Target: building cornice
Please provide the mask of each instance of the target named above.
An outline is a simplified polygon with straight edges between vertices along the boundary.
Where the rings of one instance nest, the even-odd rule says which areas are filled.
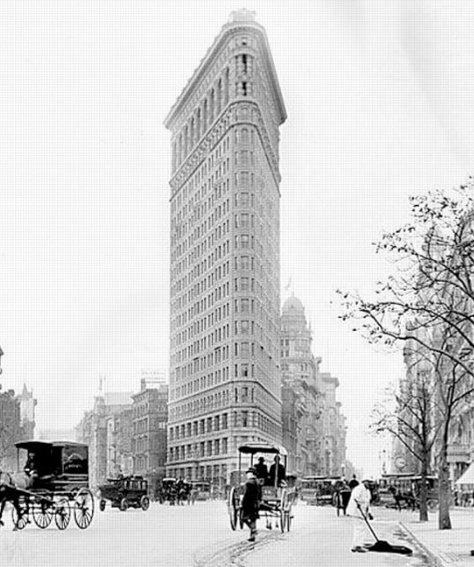
[[[278,110],[280,126],[286,120],[287,115],[276,71],[266,33],[263,27],[255,22],[237,22],[224,25],[220,33],[216,38],[204,57],[198,67],[194,72],[176,101],[170,110],[164,121],[166,128],[172,130],[177,119],[186,105],[189,99],[202,81],[206,76],[217,59],[221,50],[227,41],[233,36],[243,32],[253,31],[260,38],[262,45],[262,52],[264,59],[266,69],[267,69]]]
[[[247,124],[256,127],[263,147],[276,185],[279,191],[280,176],[277,156],[273,150],[269,135],[261,112],[258,103],[248,100],[244,101],[236,100],[226,107],[214,123],[207,131],[191,153],[177,169],[170,180],[171,194],[171,198],[175,195],[202,163],[209,153],[228,132],[230,128],[238,125]],[[257,118],[253,120],[249,118],[243,119],[236,117],[234,111],[245,106],[254,108],[257,112]]]

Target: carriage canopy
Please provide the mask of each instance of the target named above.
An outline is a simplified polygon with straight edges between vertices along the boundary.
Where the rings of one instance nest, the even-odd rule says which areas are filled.
[[[36,468],[39,476],[52,475],[56,476],[63,475],[88,475],[88,446],[82,443],[67,441],[48,441],[30,440],[15,443],[18,453],[18,469],[22,471],[29,457],[34,456]]]

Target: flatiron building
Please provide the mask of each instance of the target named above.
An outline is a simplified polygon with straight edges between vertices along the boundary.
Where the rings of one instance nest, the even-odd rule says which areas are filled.
[[[170,280],[170,382],[167,474],[188,479],[204,479],[224,484],[237,465],[237,447],[247,442],[281,443],[280,300],[280,217],[279,128],[287,116],[265,30],[255,20],[252,12],[241,10],[231,15],[169,112],[164,124],[171,132],[172,154],[170,208],[171,275]]]

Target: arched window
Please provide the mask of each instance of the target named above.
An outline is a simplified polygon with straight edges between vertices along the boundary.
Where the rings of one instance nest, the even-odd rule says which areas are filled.
[[[224,106],[228,104],[229,100],[229,68],[226,68],[224,74],[224,87],[223,91],[225,92],[223,94],[224,98]]]
[[[200,140],[201,136],[201,112],[200,108],[197,109],[196,118],[196,143]]]
[[[183,159],[185,159],[188,154],[189,148],[189,141],[188,126],[186,125],[184,129],[184,152]]]
[[[189,152],[193,149],[195,141],[195,132],[194,117],[192,117],[190,121],[189,134]]]
[[[215,96],[214,89],[211,89],[209,97],[209,125],[212,124],[215,118]]]
[[[207,97],[204,101],[203,106],[203,112],[202,121],[203,129],[203,133],[207,130],[208,124],[208,104]]]
[[[182,134],[180,134],[178,139],[177,164],[180,165],[182,161],[183,157],[182,156],[183,149],[182,148]]]
[[[176,154],[177,150],[177,143],[176,140],[173,144],[172,149],[172,171],[174,172],[176,168],[176,162],[177,158]]]
[[[219,79],[217,84],[216,95],[216,116],[220,114],[222,106],[222,81],[223,80]]]

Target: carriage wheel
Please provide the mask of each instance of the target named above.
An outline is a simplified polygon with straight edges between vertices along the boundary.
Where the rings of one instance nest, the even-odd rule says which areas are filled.
[[[238,513],[239,526],[241,530],[244,529],[245,523],[244,524],[243,514],[243,510],[239,508]]]
[[[292,504],[290,501],[288,505],[284,512],[285,516],[285,523],[286,531],[290,532],[291,522],[293,517],[292,514]]]
[[[56,503],[55,518],[55,522],[58,529],[62,530],[66,529],[69,524],[71,516],[71,510],[68,498],[62,498]]]
[[[99,503],[99,507],[100,511],[104,511],[106,507],[106,501],[105,499],[101,499]]]
[[[51,523],[53,518],[53,511],[51,503],[43,500],[33,503],[32,515],[35,523],[39,528],[44,529],[48,527]]]
[[[280,512],[280,517],[279,521],[280,527],[282,534],[285,530],[286,524],[286,520],[285,513],[283,507],[281,507]]]
[[[94,499],[90,490],[85,488],[81,488],[75,497],[74,508],[74,516],[77,526],[81,529],[86,529],[91,524],[94,513]]]
[[[12,521],[14,526],[17,530],[21,530],[25,528],[25,527],[29,521],[27,508],[25,504],[20,504],[19,509],[20,507],[20,514],[19,516],[18,511],[15,506],[12,506]]]
[[[140,505],[143,511],[149,510],[148,509],[150,505],[150,501],[149,497],[145,496],[142,496],[140,500]]]
[[[286,518],[285,513],[287,509],[288,503],[288,494],[286,489],[283,489],[279,505],[280,513],[280,526],[281,532],[284,532],[286,527]]]
[[[230,520],[231,528],[235,532],[237,525],[237,510],[236,501],[237,497],[236,492],[236,488],[232,487],[229,495],[228,504],[228,511]]]
[[[121,502],[120,503],[120,507],[119,507],[121,511],[127,511],[129,505],[128,502],[127,498],[122,498]]]

